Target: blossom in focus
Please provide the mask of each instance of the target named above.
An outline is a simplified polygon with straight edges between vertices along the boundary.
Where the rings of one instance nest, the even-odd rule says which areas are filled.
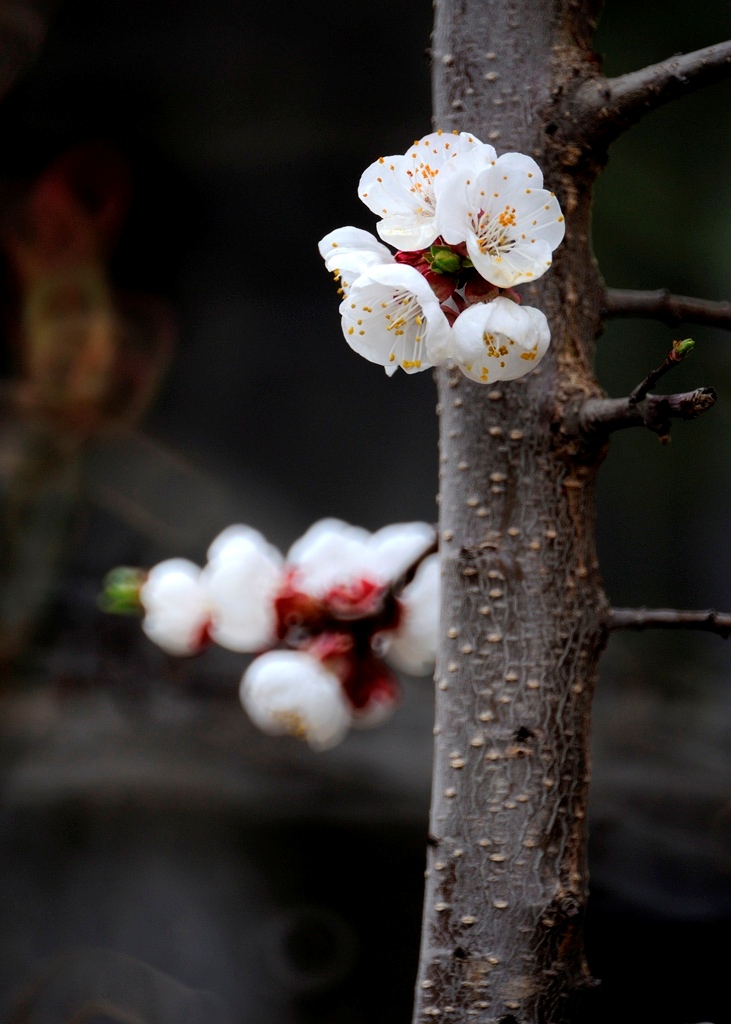
[[[434,132],[417,141],[403,156],[381,157],[364,172],[359,187],[360,198],[381,218],[376,227],[381,238],[401,247],[394,255],[370,233],[354,227],[339,228],[324,237],[318,245],[326,265],[340,282],[342,331],[351,348],[368,360],[384,367],[389,376],[399,367],[411,374],[452,360],[476,383],[511,379],[527,374],[544,354],[551,336],[544,314],[522,304],[513,287],[539,278],[551,265],[553,251],[565,236],[564,218],[555,195],[543,188],[543,174],[533,159],[521,153],[498,154],[471,134]],[[476,307],[483,311],[480,315],[469,312]]]
[[[369,166],[361,177],[358,188],[359,196],[369,209],[381,218],[377,225],[377,231],[382,238],[404,250],[425,249],[435,241],[440,231],[435,218],[436,208],[435,186],[438,176],[449,177],[458,157],[484,144],[469,133],[454,134],[436,131],[416,141],[402,156],[381,157]],[[493,147],[484,147],[494,156]]]
[[[324,236],[318,244],[320,254],[324,260],[327,270],[334,274],[339,283],[343,295],[347,296],[352,283],[362,272],[375,265],[382,265],[396,262],[390,251],[370,233],[358,228],[349,226],[335,230]]]
[[[306,740],[314,749],[323,750],[339,743],[345,736],[350,724],[350,715],[338,678],[317,659],[302,651],[288,650],[275,650],[261,655],[252,662],[242,679],[240,690],[241,701],[250,718],[263,731],[273,734],[289,734]]]
[[[438,192],[438,228],[445,241],[451,245],[465,243],[470,259],[481,276],[502,289],[539,278],[551,265],[553,251],[563,239],[565,231],[564,218],[555,195],[543,188],[543,175],[535,161],[523,154],[507,153],[483,168],[468,159],[462,161]]]
[[[469,306],[456,320],[446,346],[434,355],[436,359],[452,359],[467,377],[482,383],[513,379],[522,376],[536,365],[546,353],[550,340],[550,330],[545,316],[540,310],[518,304],[504,297],[497,297],[493,301]]]
[[[409,374],[434,366],[429,349],[446,345],[450,329],[448,320],[435,293],[422,274],[407,264],[394,264],[370,267],[355,280],[340,307],[343,334],[350,347],[370,361],[383,366],[390,376],[399,366]]]

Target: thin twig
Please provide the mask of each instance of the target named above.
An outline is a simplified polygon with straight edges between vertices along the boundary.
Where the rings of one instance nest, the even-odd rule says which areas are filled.
[[[672,419],[690,420],[696,418],[715,404],[717,397],[714,388],[700,388],[691,392],[668,395],[646,395],[640,402],[631,402],[631,396],[611,399],[589,399],[578,409],[577,422],[578,431],[586,435],[608,434],[619,429],[635,426],[644,426],[657,433],[662,443],[669,442],[670,423]]]
[[[650,609],[644,608],[611,608],[606,621],[607,628],[612,631],[625,629],[636,630],[651,628],[686,629],[713,632],[725,639],[731,635],[731,613],[718,613],[714,610],[683,610],[664,608]]]
[[[706,300],[693,297],[673,295],[666,288],[652,291],[617,289],[608,288],[605,293],[603,313],[605,317],[639,317],[652,318],[671,326],[675,326],[683,322],[702,324],[731,330],[731,302]]]
[[[649,393],[651,388],[664,376],[687,357],[694,348],[694,343],[691,338],[686,340],[673,342],[673,348],[657,368],[649,372],[643,381],[633,389],[629,396],[629,401],[632,406],[637,406]]]
[[[731,41],[727,41],[685,54],[680,54],[664,61],[618,77],[593,79],[581,85],[569,102],[566,114],[577,127],[583,142],[595,145],[609,143],[648,112],[678,97],[731,76]]]

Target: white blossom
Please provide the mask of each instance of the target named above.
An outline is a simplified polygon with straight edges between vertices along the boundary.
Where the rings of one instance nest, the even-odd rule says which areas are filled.
[[[347,296],[353,282],[363,271],[374,265],[383,265],[395,262],[391,251],[370,233],[356,227],[348,226],[333,231],[320,240],[318,247],[320,254],[324,259],[327,270],[334,274],[340,285],[343,295]]]
[[[371,535],[367,544],[368,550],[368,560],[372,571],[379,580],[394,582],[428,550],[435,542],[435,532],[434,527],[424,522],[413,522],[387,525]]]
[[[517,153],[506,153],[484,167],[484,162],[469,154],[458,161],[449,177],[437,190],[438,230],[448,244],[455,245],[464,242],[473,265],[481,276],[501,289],[539,278],[551,265],[553,251],[565,236],[564,218],[555,195],[544,189],[541,169],[530,157]]]
[[[333,518],[327,518],[314,523],[303,536],[293,544],[287,556],[287,567],[294,572],[297,586],[305,592],[315,597],[324,597],[333,588],[349,586],[363,580],[381,586],[386,586],[393,582],[434,543],[434,528],[427,523],[417,522],[390,525],[374,533]]]
[[[403,591],[399,598],[402,614],[398,629],[389,635],[386,656],[396,667],[412,675],[424,675],[433,671],[438,646],[440,583],[439,556],[435,554],[426,558],[419,567],[412,581]]]
[[[418,140],[401,156],[381,157],[368,167],[361,177],[358,188],[359,196],[369,209],[382,218],[376,226],[381,238],[402,250],[410,251],[428,248],[438,236],[439,230],[435,217],[436,207],[435,184],[438,176],[449,176],[459,156],[480,146],[494,155],[493,147],[485,146],[470,133],[453,134],[436,131]]]
[[[550,331],[545,315],[535,308],[518,304],[507,298],[501,296],[490,302],[474,304],[465,309],[456,320],[446,346],[434,354],[437,361],[452,359],[465,375],[476,382],[492,383],[498,380],[511,380],[524,375],[534,368],[547,351],[550,340]]]
[[[222,646],[238,652],[258,651],[274,642],[276,631],[275,597],[283,579],[281,553],[256,530],[244,525],[233,525],[224,530],[212,543],[208,552],[208,563],[201,576],[210,610],[210,637]]]
[[[271,734],[289,734],[307,740],[314,749],[323,750],[335,745],[343,739],[350,725],[350,714],[337,677],[326,669],[317,659],[302,651],[278,650],[261,655],[252,662],[242,679],[240,694],[242,704],[252,720],[260,729]]]
[[[341,321],[344,337],[352,349],[370,361],[383,366],[390,376],[399,366],[409,374],[434,366],[430,353],[431,347],[445,346],[451,329],[437,297],[424,276],[406,263],[372,267],[364,271],[355,281],[340,306]]]
[[[209,617],[209,612],[205,588],[201,581],[201,568],[186,559],[174,558],[161,562],[152,568],[140,590],[139,599],[145,611],[142,627],[148,638],[168,653],[175,655],[191,655],[200,652]]]

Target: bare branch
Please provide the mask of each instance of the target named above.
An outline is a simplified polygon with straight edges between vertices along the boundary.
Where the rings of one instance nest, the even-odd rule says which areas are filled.
[[[731,40],[685,54],[679,54],[667,60],[615,78],[598,78],[583,83],[571,99],[568,114],[579,129],[582,140],[595,145],[608,144],[647,113],[663,104],[699,88],[731,76]]]
[[[649,628],[685,629],[713,632],[725,639],[731,635],[731,613],[718,613],[713,610],[683,610],[663,608],[658,609],[636,608],[614,608],[609,611],[606,623],[608,629],[612,631],[625,629],[638,630]]]
[[[671,351],[657,368],[649,372],[643,381],[633,389],[629,396],[629,402],[636,407],[649,394],[650,390],[662,377],[686,358],[693,351],[694,343],[692,339],[688,339],[681,341],[674,341]]]
[[[717,397],[714,388],[700,388],[691,392],[668,395],[646,395],[640,402],[632,401],[632,396],[610,399],[591,399],[584,402],[578,410],[577,423],[578,431],[586,435],[608,434],[619,429],[635,426],[644,426],[658,434],[662,443],[669,442],[671,419],[695,419],[715,404]]]
[[[605,293],[603,313],[605,317],[642,317],[656,319],[672,327],[683,322],[691,322],[731,330],[731,302],[707,300],[691,297],[673,295],[666,289],[651,291],[616,289],[608,288]]]

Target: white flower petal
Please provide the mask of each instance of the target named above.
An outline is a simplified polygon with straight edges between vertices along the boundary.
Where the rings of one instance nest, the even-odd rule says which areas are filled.
[[[435,529],[424,521],[399,524],[392,524],[381,529],[372,535],[368,543],[368,559],[376,580],[392,582],[396,580],[427,550],[435,543]]]
[[[376,225],[379,235],[402,250],[411,251],[428,247],[436,238],[439,232],[435,219],[436,204],[435,187],[438,176],[451,173],[452,166],[460,155],[482,145],[476,138],[468,133],[456,135],[439,131],[430,134],[417,141],[401,156],[381,157],[367,168],[361,177],[358,188],[359,196],[367,207],[383,219]]]
[[[334,262],[336,267],[338,257],[342,254],[356,251],[361,252],[371,252],[385,258],[391,256],[391,252],[372,233],[353,226],[347,226],[333,230],[322,238],[318,244],[320,254],[330,269],[330,264]]]
[[[360,580],[366,580],[384,587],[397,580],[418,557],[434,543],[435,531],[429,524],[421,522],[389,525],[372,534],[364,529],[352,526],[340,520],[329,518],[315,523],[292,547],[287,556],[287,567],[296,571],[297,585],[305,592],[315,597],[324,597],[333,587],[346,586]]]
[[[362,272],[372,266],[394,263],[393,253],[369,232],[349,226],[335,230],[324,237],[318,244],[319,250],[324,259],[327,270],[334,274],[340,285],[340,291],[346,298],[352,284]]]
[[[340,305],[343,334],[350,347],[370,361],[386,367],[399,366],[409,374],[431,367],[427,351],[430,344],[444,345],[451,329],[437,298],[425,278],[411,266],[404,264],[368,268],[354,283],[348,296]]]
[[[435,554],[425,559],[418,569],[412,582],[404,589],[399,599],[402,609],[403,619],[398,629],[393,634],[386,656],[396,667],[413,675],[424,675],[433,671],[437,650],[439,630],[439,607],[440,581],[439,556]]]
[[[239,551],[253,548],[274,563],[281,565],[283,560],[282,555],[275,546],[270,544],[258,530],[243,524],[233,524],[222,531],[211,543],[207,552],[207,558],[209,563],[213,562],[222,557],[226,558],[234,555]]]
[[[542,174],[533,160],[523,154],[509,153],[498,158],[494,164],[479,170],[467,160],[459,162],[450,178],[439,191],[439,228],[448,244],[466,243],[469,255],[478,273],[496,286],[506,288],[540,277],[552,263],[551,254],[564,237],[565,225],[559,204],[554,195],[542,188]]]
[[[318,660],[301,651],[271,651],[255,659],[243,677],[240,690],[241,702],[252,720],[260,729],[271,734],[290,734],[307,740],[314,749],[323,750],[338,744],[347,733],[350,723],[350,714],[337,677],[327,670]]]
[[[491,383],[497,380],[511,380],[529,373],[546,353],[550,340],[550,330],[545,316],[540,310],[521,305],[501,296],[490,302],[471,305],[457,319],[453,328],[450,355],[465,375],[478,382]]]
[[[175,558],[160,563],[151,569],[140,591],[140,601],[145,611],[142,627],[148,638],[168,653],[175,655],[191,655],[201,650],[201,639],[208,620],[208,609],[205,589],[201,583],[201,569],[187,559]]]
[[[323,597],[331,588],[362,577],[366,571],[366,545],[370,536],[369,532],[334,518],[327,518],[314,523],[302,537],[293,544],[287,555],[287,566],[296,570],[298,586],[305,592],[315,597]]]
[[[274,641],[276,633],[276,617],[274,600],[283,580],[282,557],[257,531],[238,526],[229,528],[210,546],[214,556],[203,571],[201,580],[206,589],[211,614],[210,633],[212,639],[225,648],[240,652],[251,652],[259,650]]]

